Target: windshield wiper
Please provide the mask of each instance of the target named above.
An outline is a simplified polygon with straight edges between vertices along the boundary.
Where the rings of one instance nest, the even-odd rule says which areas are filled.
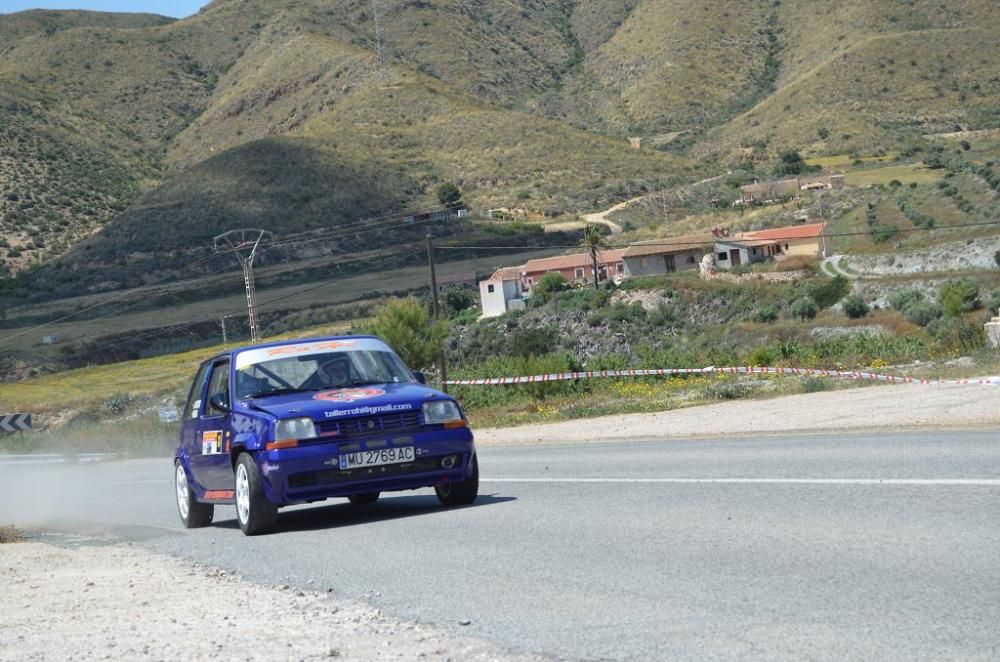
[[[257,393],[247,397],[248,399],[252,399],[297,393],[316,391],[318,389],[312,388],[279,388]]]
[[[355,386],[363,386],[379,384],[386,383],[383,381],[363,380],[357,379],[350,382],[350,386],[354,387]]]

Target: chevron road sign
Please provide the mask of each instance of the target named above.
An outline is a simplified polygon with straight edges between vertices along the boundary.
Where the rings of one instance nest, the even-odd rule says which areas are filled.
[[[10,414],[8,415],[0,414],[0,434],[27,431],[31,429],[31,414],[23,413],[19,414]]]

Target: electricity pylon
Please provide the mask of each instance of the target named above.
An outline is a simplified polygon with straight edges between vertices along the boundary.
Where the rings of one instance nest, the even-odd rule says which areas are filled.
[[[218,253],[221,243],[235,254],[242,267],[243,271],[248,309],[248,323],[252,343],[259,343],[259,324],[256,310],[254,281],[253,276],[253,263],[257,249],[264,239],[274,235],[270,232],[265,230],[248,228],[228,231],[215,237],[213,241],[214,250]]]
[[[377,75],[380,83],[385,84],[388,78],[384,54],[384,34],[379,12],[379,0],[371,0],[372,9],[375,32],[375,48]]]

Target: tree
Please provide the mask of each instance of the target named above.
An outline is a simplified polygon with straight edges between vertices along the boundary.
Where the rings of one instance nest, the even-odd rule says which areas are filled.
[[[404,299],[392,299],[379,311],[371,322],[369,330],[387,342],[400,356],[409,367],[420,370],[427,368],[434,364],[441,354],[444,341],[448,333],[448,323],[442,320],[431,322],[426,308],[415,298],[411,296]]]
[[[447,207],[456,207],[462,205],[462,194],[459,188],[450,182],[442,183],[437,189],[436,194],[438,199],[441,204]]]
[[[869,311],[869,307],[863,298],[857,295],[850,295],[845,298],[842,303],[843,309],[846,315],[852,319],[857,319],[865,317]]]
[[[607,247],[603,236],[600,231],[600,227],[596,224],[588,224],[585,229],[581,245],[587,249],[591,257],[595,290],[599,288],[598,265],[598,254],[600,250]]]
[[[471,289],[459,286],[453,286],[445,290],[442,296],[442,312],[447,317],[452,319],[464,311],[475,306],[478,302],[478,297]]]
[[[939,299],[944,315],[948,317],[957,317],[967,312],[977,310],[983,305],[980,299],[978,286],[974,281],[964,278],[946,282],[939,291]]]
[[[548,272],[543,275],[533,287],[532,296],[532,302],[540,305],[549,301],[556,293],[566,289],[568,284],[565,278],[558,272]]]

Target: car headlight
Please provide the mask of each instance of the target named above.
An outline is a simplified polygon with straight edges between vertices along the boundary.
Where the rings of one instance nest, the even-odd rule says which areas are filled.
[[[425,424],[442,424],[452,427],[462,427],[465,423],[458,405],[454,401],[448,400],[441,400],[439,401],[431,401],[423,403],[423,415]]]
[[[317,436],[314,423],[311,418],[306,417],[301,418],[278,420],[275,426],[275,439],[280,441],[283,440],[296,440],[311,439]]]

